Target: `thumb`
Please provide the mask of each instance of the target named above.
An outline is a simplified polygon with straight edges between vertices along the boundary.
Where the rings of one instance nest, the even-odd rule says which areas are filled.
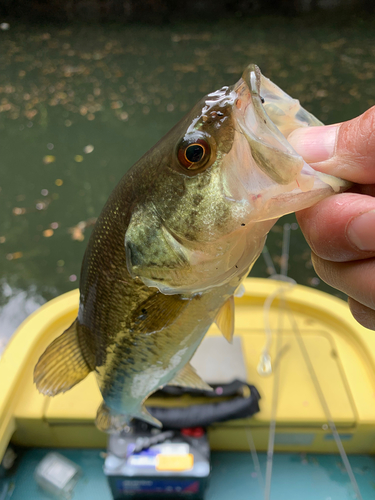
[[[296,129],[289,135],[288,140],[297,153],[301,155],[315,169],[359,184],[375,184],[375,105],[363,114],[349,121],[334,125]]]

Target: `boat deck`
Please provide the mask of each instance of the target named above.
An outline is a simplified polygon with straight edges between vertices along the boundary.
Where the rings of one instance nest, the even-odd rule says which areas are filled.
[[[338,455],[332,455],[283,453],[274,455],[274,461],[271,492],[271,500],[351,500],[355,498],[349,479]],[[212,471],[210,483],[204,500],[228,500],[229,495],[232,500],[263,500],[263,495],[250,453],[240,452],[212,452]],[[105,477],[102,471],[103,459],[100,449],[60,450],[54,449],[82,467],[83,474],[74,491],[73,500],[113,500]],[[51,498],[40,489],[34,480],[33,476],[36,466],[49,450],[37,448],[22,451],[17,469],[14,475],[7,478],[0,489],[0,500],[51,500]],[[349,457],[362,495],[362,500],[373,500],[375,496],[375,457],[366,455],[354,455]],[[264,475],[266,460],[266,453],[259,453],[260,467]],[[7,495],[7,485],[10,489]]]

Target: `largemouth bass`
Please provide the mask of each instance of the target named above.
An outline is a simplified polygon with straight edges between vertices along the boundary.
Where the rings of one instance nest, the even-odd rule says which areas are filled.
[[[39,391],[50,396],[65,392],[95,370],[103,401],[97,413],[96,425],[103,431],[119,432],[134,416],[155,425],[162,425],[145,409],[144,402],[154,392],[167,384],[209,389],[188,363],[214,320],[230,342],[234,329],[234,295],[262,250],[267,233],[280,216],[307,207],[345,187],[345,182],[313,170],[291,147],[285,138],[296,127],[322,125],[318,120],[263,75],[255,65],[250,65],[236,84],[208,94],[158,143],[127,172],[110,196],[94,227],[83,261],[80,280],[80,300],[78,316],[72,325],[46,349],[36,365],[34,379]]]

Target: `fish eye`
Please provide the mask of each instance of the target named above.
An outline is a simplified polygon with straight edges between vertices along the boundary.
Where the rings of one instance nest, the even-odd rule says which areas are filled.
[[[181,165],[187,169],[191,170],[195,170],[200,168],[204,166],[210,158],[211,150],[208,142],[203,139],[197,139],[190,142],[183,140],[179,146],[177,155],[179,161]]]

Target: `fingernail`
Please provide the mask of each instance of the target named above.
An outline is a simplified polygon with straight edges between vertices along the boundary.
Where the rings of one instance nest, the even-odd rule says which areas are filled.
[[[366,251],[375,251],[375,209],[355,217],[348,225],[347,230],[347,236],[354,245],[361,250]]]
[[[301,155],[307,163],[315,163],[327,160],[333,156],[334,152],[338,125],[334,125],[328,126],[298,128],[289,135],[288,140],[297,153]]]

